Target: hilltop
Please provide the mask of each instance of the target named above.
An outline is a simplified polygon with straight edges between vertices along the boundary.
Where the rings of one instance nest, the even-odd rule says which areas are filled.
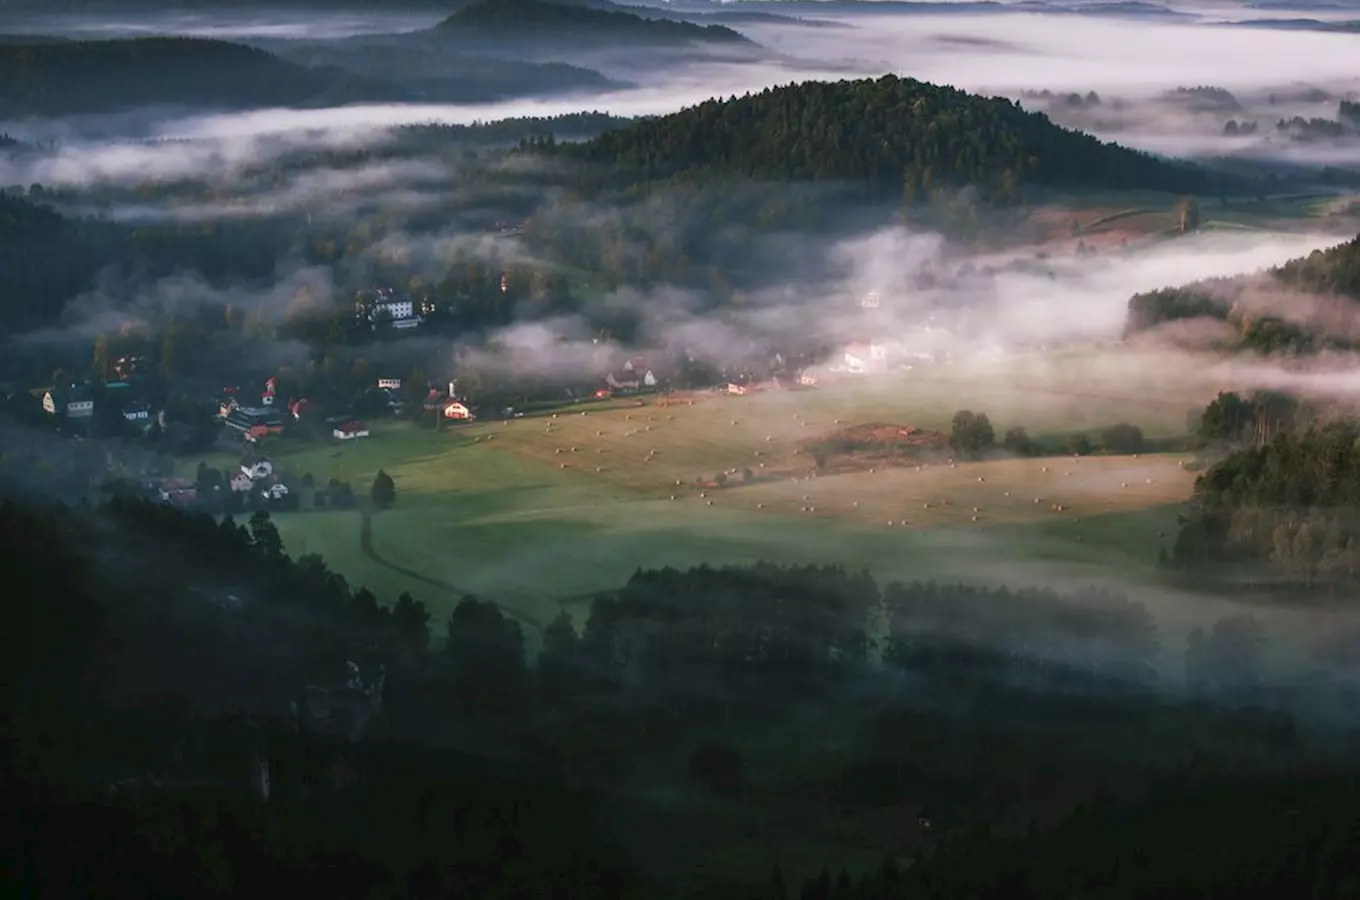
[[[551,0],[479,0],[464,6],[436,26],[434,31],[440,34],[501,36],[509,38],[549,38],[567,42],[593,38],[624,39],[652,44],[673,44],[693,42],[745,45],[752,43],[736,31],[721,25],[702,25],[669,19],[647,18],[624,10],[555,2]]]
[[[1214,339],[1238,349],[1248,349],[1264,353],[1303,353],[1326,349],[1350,349],[1360,345],[1360,321],[1353,301],[1360,301],[1360,235],[1355,240],[1290,261],[1261,275],[1205,281],[1135,295],[1129,300],[1125,334],[1131,337],[1157,328],[1174,337],[1167,327],[1179,322],[1221,323]]]
[[[1041,113],[1027,112],[1010,100],[983,97],[915,80],[888,76],[875,80],[801,83],[728,100],[711,100],[671,115],[642,120],[565,152],[590,161],[628,168],[650,179],[690,173],[736,175],[755,179],[865,182],[875,191],[901,192],[907,202],[930,197],[936,190],[970,186],[992,200],[1015,200],[1026,185],[1078,188],[1158,190],[1190,194],[1234,188],[1238,180],[1156,157],[1057,126]]]
[[[150,105],[179,105],[216,108],[241,108],[406,100],[401,89],[335,68],[311,69],[291,63],[262,50],[224,41],[192,38],[153,37],[120,40],[19,43],[0,43],[0,82],[8,88],[0,94],[0,117],[53,116],[99,113]]]

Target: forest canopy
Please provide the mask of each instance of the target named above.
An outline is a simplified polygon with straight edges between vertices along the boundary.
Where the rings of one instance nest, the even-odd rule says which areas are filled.
[[[993,201],[1016,200],[1023,185],[1154,190],[1197,193],[1229,188],[1228,179],[1194,167],[1170,162],[1056,126],[1044,114],[1028,112],[1009,100],[979,96],[911,79],[886,76],[876,80],[801,83],[725,100],[711,100],[671,115],[644,120],[567,151],[591,161],[630,168],[653,178],[684,174],[730,174],[762,180],[860,181],[876,192],[901,192],[907,202],[929,198],[937,190],[971,186]]]

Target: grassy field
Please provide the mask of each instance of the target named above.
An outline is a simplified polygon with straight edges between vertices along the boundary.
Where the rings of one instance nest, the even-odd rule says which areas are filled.
[[[464,592],[499,601],[531,627],[546,622],[563,606],[584,617],[589,596],[623,583],[638,567],[734,564],[756,561],[839,563],[870,569],[878,578],[965,577],[1044,583],[1059,570],[1077,577],[1114,567],[1125,578],[1153,578],[1157,547],[1174,532],[1174,515],[1194,480],[1171,455],[996,461],[973,464],[908,466],[812,477],[811,460],[797,448],[806,439],[846,425],[878,421],[945,430],[960,405],[990,414],[998,433],[1021,424],[1035,436],[1098,430],[1122,420],[1138,423],[1150,438],[1183,431],[1186,412],[1212,395],[1210,386],[1184,387],[1177,399],[1131,381],[1128,372],[1153,368],[1136,362],[1057,377],[1074,367],[1051,355],[1007,363],[1004,379],[980,366],[947,366],[810,390],[731,397],[715,395],[573,406],[520,419],[432,431],[401,422],[378,423],[370,440],[266,449],[288,475],[349,480],[362,494],[380,467],[393,476],[399,493],[396,507],[373,517],[370,547],[360,547],[361,514],[351,511],[302,511],[275,517],[290,553],[318,553],[353,583],[369,586],[387,603],[405,590],[430,605],[438,622]],[[697,482],[734,469],[726,487],[703,489]]]

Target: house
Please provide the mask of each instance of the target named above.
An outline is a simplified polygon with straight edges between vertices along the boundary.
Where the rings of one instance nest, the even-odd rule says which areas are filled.
[[[261,490],[261,494],[266,500],[275,501],[281,500],[290,493],[289,488],[281,482],[274,482]]]
[[[145,401],[137,400],[130,400],[123,405],[121,411],[123,417],[127,422],[139,424],[150,424],[150,406]]]
[[[72,385],[66,388],[53,388],[44,394],[42,402],[44,410],[52,415],[60,414],[68,419],[81,419],[93,416],[94,400],[93,392],[88,385]]]
[[[225,396],[220,400],[218,414],[220,418],[225,419],[234,411],[242,407],[234,396]]]
[[[239,467],[241,472],[253,481],[260,481],[272,477],[275,470],[273,463],[264,456],[254,453],[248,453],[242,457]]]
[[[313,405],[311,400],[305,398],[301,398],[292,402],[289,407],[290,412],[295,420],[299,420],[311,410]]]
[[[238,471],[237,473],[233,474],[229,480],[229,486],[231,491],[235,493],[244,493],[249,491],[254,485],[254,481],[249,475],[242,471]]]
[[[618,372],[610,372],[605,377],[606,385],[615,390],[638,390],[641,384],[639,378],[630,370],[625,369]]]
[[[371,434],[364,423],[350,420],[342,423],[336,426],[333,431],[334,437],[341,440],[348,440],[367,437]]]
[[[276,377],[271,377],[266,380],[264,391],[261,396],[261,401],[264,406],[271,406],[274,404],[276,389]]]
[[[248,436],[282,432],[283,428],[283,414],[280,410],[272,408],[239,406],[226,416],[224,424],[228,427],[243,432]]]
[[[160,481],[157,486],[158,497],[161,501],[179,505],[193,502],[197,500],[197,486],[192,482],[183,478],[168,478]]]
[[[437,388],[431,387],[423,402],[423,409],[426,411],[435,411],[441,409],[449,398]]]
[[[852,372],[861,373],[882,367],[886,360],[886,349],[883,345],[872,343],[855,343],[846,348],[844,352],[843,362],[846,369]]]
[[[451,400],[443,406],[443,414],[444,418],[452,420],[469,421],[475,420],[475,416],[467,406],[461,402],[456,400]]]
[[[398,296],[390,287],[373,291],[363,292],[359,295],[356,306],[361,317],[366,316],[372,328],[376,329],[380,321],[387,321],[395,329],[405,329],[417,327],[422,323],[414,302],[409,298]]]

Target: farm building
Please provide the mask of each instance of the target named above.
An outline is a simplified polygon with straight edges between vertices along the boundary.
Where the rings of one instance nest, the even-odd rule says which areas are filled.
[[[376,384],[377,388],[384,390],[400,390],[402,386],[402,380],[398,378],[379,378]]]
[[[236,472],[229,480],[229,486],[231,491],[235,493],[244,493],[250,490],[254,484],[254,480],[249,475],[244,472]]]
[[[274,433],[283,431],[283,415],[281,411],[273,408],[255,407],[237,407],[226,416],[225,425],[229,427],[247,434],[255,433],[257,429],[262,429],[264,433]]]
[[[197,487],[193,482],[182,478],[169,478],[161,481],[157,487],[157,495],[161,501],[176,504],[184,504],[191,503],[197,500]]]
[[[336,426],[333,431],[333,436],[338,439],[343,440],[349,440],[368,437],[370,433],[367,427],[364,423],[356,421],[347,421]]]
[[[466,405],[459,401],[455,400],[451,400],[443,406],[443,416],[447,419],[461,421],[473,421],[476,417]]]
[[[291,403],[289,407],[290,412],[295,420],[299,420],[309,412],[313,406],[312,401],[306,398],[299,398]]]
[[[261,494],[266,500],[276,501],[280,500],[287,496],[290,492],[289,488],[284,484],[280,482],[275,482],[262,489]]]

